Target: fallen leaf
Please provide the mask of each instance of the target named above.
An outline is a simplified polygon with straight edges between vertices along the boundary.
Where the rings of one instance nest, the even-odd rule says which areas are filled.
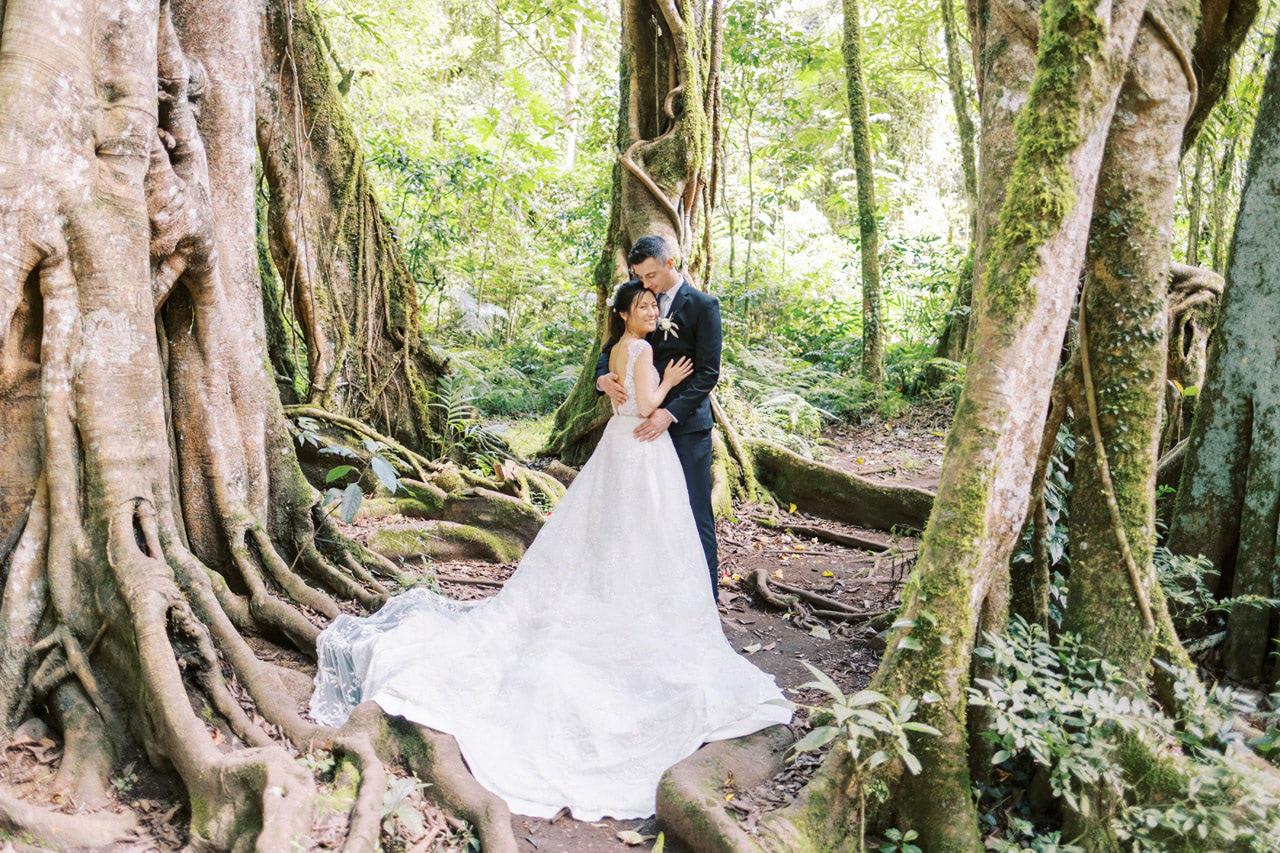
[[[865,464],[865,458],[861,457],[857,457],[855,461],[856,461],[857,464]]]
[[[805,545],[797,543],[793,547],[797,550],[802,551],[807,550]]]
[[[793,514],[796,510],[797,506],[793,503],[789,503],[789,509],[788,511]]]
[[[808,632],[812,635],[821,639],[831,640],[830,632],[824,627],[820,625],[816,625]]]
[[[753,654],[761,650],[762,646],[758,643],[748,645],[741,649],[748,654]]]
[[[822,573],[822,577],[834,577],[834,572],[830,571],[825,571]]]
[[[781,569],[775,571],[774,576],[779,579],[783,579],[783,574],[781,570]]]
[[[640,845],[652,839],[656,836],[645,836],[633,830],[624,830],[617,833],[618,839],[630,846]]]
[[[766,645],[762,647],[762,651],[768,651],[774,649],[777,645],[777,641],[773,641]]]

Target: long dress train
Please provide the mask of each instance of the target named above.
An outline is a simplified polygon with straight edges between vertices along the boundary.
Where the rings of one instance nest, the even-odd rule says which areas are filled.
[[[370,617],[339,616],[318,638],[319,668],[310,714],[322,724],[341,725],[358,702],[373,700],[387,712],[453,734],[474,777],[520,814],[549,818],[565,806],[580,820],[645,817],[654,813],[656,788],[663,772],[707,741],[741,736],[791,719],[791,712],[773,678],[736,653],[724,637],[678,459],[669,436],[642,443],[631,434],[636,425],[634,366],[644,340],[629,347],[625,383],[630,399],[609,421],[598,446],[500,592],[489,599],[462,603],[420,588],[399,595]]]

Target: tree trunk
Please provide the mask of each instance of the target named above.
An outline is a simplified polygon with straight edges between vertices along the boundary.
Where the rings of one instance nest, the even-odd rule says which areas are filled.
[[[961,362],[967,349],[973,290],[973,257],[976,241],[978,212],[977,169],[974,150],[976,131],[969,113],[968,100],[965,90],[965,78],[959,43],[960,36],[956,22],[952,0],[943,0],[940,4],[947,61],[947,81],[957,122],[969,228],[966,258],[958,275],[956,295],[935,351],[935,356]]]
[[[1188,231],[1186,248],[1184,252],[1184,263],[1195,267],[1199,262],[1199,254],[1201,219],[1201,204],[1203,195],[1202,176],[1206,143],[1201,141],[1196,144],[1196,152],[1189,191],[1188,210]]]
[[[1075,414],[1076,451],[1069,517],[1071,577],[1064,629],[1075,633],[1138,684],[1144,683],[1157,640],[1157,622],[1163,625],[1163,636],[1176,644],[1151,559],[1155,543],[1155,483],[1166,374],[1167,299],[1172,243],[1172,218],[1184,122],[1189,114],[1196,81],[1185,74],[1178,45],[1190,43],[1196,26],[1191,7],[1161,3],[1149,8],[1136,42],[1117,109],[1118,120],[1112,123],[1094,205],[1079,326],[1084,403]]]
[[[1019,81],[1027,81],[1036,21],[1015,4],[993,11],[974,32],[982,41],[981,72],[1000,68],[1000,77],[987,77],[983,85],[1004,88],[1000,106],[983,101],[996,120],[984,121],[982,143],[984,176],[1016,150],[998,220],[979,223],[978,259],[984,274],[973,325],[974,349],[965,385],[947,441],[939,491],[899,613],[908,624],[893,631],[873,687],[892,696],[937,697],[920,707],[921,719],[943,732],[940,738],[921,738],[913,745],[924,767],[920,776],[898,775],[892,782],[894,795],[874,823],[917,830],[924,850],[980,850],[977,817],[971,796],[965,711],[973,645],[980,626],[997,626],[1007,598],[1008,560],[1026,512],[1034,466],[1053,379],[1086,244],[1094,187],[1126,60],[1142,15],[1142,3],[1117,3],[1104,9],[1101,18],[1071,2],[1049,2],[1041,17],[1045,24],[1029,94],[1019,97]],[[852,807],[836,808],[851,776],[847,754],[835,751],[799,799],[776,817],[760,822],[774,850],[824,844],[840,833]],[[985,211],[1003,194],[988,182]],[[1020,110],[1014,135],[1011,108]],[[985,50],[999,40],[1000,51]]]
[[[570,33],[566,49],[566,59],[562,89],[562,95],[565,129],[562,151],[563,168],[567,171],[573,170],[576,164],[580,121],[578,114],[579,88],[579,78],[582,59],[583,18],[580,13],[575,16],[573,29]]]
[[[862,59],[863,47],[858,0],[843,0],[844,36],[842,46],[847,82],[847,94],[854,149],[854,160],[856,172],[858,222],[860,241],[863,337],[861,377],[877,389],[884,383],[884,348],[881,303],[881,288],[878,249],[878,229],[870,139],[870,124]]]
[[[254,5],[200,0],[161,3],[7,0],[0,46],[0,257],[0,389],[0,568],[0,706],[4,730],[32,714],[46,715],[62,733],[64,753],[56,785],[83,803],[101,803],[117,762],[139,747],[159,772],[176,776],[191,801],[191,847],[217,850],[290,849],[310,837],[316,781],[295,761],[293,750],[332,749],[362,779],[348,825],[348,848],[369,851],[377,845],[388,746],[352,725],[334,731],[306,720],[286,687],[298,674],[259,657],[255,649],[284,643],[310,656],[326,616],[381,604],[386,591],[372,574],[394,568],[329,529],[293,454],[293,443],[268,366],[255,242],[254,127],[261,17]],[[32,807],[14,833],[60,831],[61,822]],[[105,826],[90,815],[85,829]]]
[[[719,112],[719,44],[723,5],[702,0],[623,0],[619,114],[617,129],[618,161],[613,171],[613,192],[609,229],[593,277],[596,300],[597,341],[571,394],[557,411],[553,431],[544,452],[578,465],[591,455],[610,413],[607,399],[595,391],[594,364],[605,334],[605,299],[628,275],[626,256],[633,242],[646,234],[659,234],[679,248],[680,260],[695,269],[695,237],[705,183],[711,178],[713,121]]]
[[[430,397],[445,366],[432,352],[421,332],[417,286],[401,257],[399,244],[370,184],[361,146],[343,106],[322,24],[308,0],[266,0],[261,38],[265,69],[258,92],[257,139],[269,194],[267,224],[270,252],[297,327],[302,331],[307,353],[307,404],[366,422],[413,449],[430,454],[436,446]]]
[[[1183,554],[1205,554],[1218,570],[1221,594],[1277,596],[1275,572],[1277,532],[1280,528],[1280,378],[1276,354],[1280,346],[1280,281],[1274,272],[1280,260],[1274,236],[1280,232],[1280,67],[1274,49],[1257,119],[1226,280],[1226,288],[1210,354],[1207,375],[1191,434],[1169,540],[1170,549]],[[1277,666],[1272,650],[1275,608],[1238,605],[1230,612],[1224,660],[1231,674],[1244,680],[1276,679]]]

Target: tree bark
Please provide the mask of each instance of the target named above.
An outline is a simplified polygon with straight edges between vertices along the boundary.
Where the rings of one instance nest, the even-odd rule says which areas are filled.
[[[1095,13],[1068,2],[1048,3],[1029,93],[1020,97],[1017,86],[1031,76],[1027,64],[1036,32],[1020,4],[992,9],[977,32],[982,43],[979,68],[1001,67],[1003,74],[983,81],[990,91],[1000,87],[1005,121],[983,122],[983,173],[1014,153],[1012,169],[1003,173],[1008,190],[996,222],[979,223],[978,259],[984,276],[974,320],[974,351],[955,419],[948,435],[938,496],[899,613],[908,624],[891,632],[887,652],[872,686],[890,695],[936,696],[921,708],[922,719],[943,734],[913,743],[924,769],[919,776],[897,775],[892,781],[894,796],[874,822],[920,832],[920,845],[927,850],[972,850],[982,848],[970,788],[965,707],[972,650],[983,615],[1003,613],[1007,594],[1009,556],[1023,522],[1052,383],[1085,248],[1094,188],[1123,72],[1142,14],[1142,3],[1110,3]],[[851,778],[848,757],[836,750],[793,806],[760,823],[771,849],[795,849],[801,843],[825,844],[849,819],[849,804],[834,809]],[[1020,110],[1014,134],[1011,108]],[[988,202],[1000,195],[988,185]]]
[[[1256,123],[1222,304],[1210,354],[1206,378],[1191,433],[1168,546],[1177,553],[1206,555],[1218,570],[1220,594],[1276,596],[1276,539],[1280,524],[1280,376],[1276,353],[1280,345],[1280,281],[1274,272],[1280,260],[1274,236],[1280,231],[1280,67],[1274,49]],[[1224,660],[1233,676],[1250,681],[1276,678],[1277,665],[1271,650],[1275,608],[1238,605],[1230,612]]]
[[[952,0],[943,0],[940,4],[947,61],[947,75],[948,87],[956,117],[969,227],[966,258],[958,274],[956,294],[945,325],[935,350],[935,356],[961,362],[967,349],[973,292],[973,255],[976,242],[978,213],[977,168],[974,150],[976,131],[969,113],[968,99],[965,88],[965,75],[959,46],[960,36],[956,22]]]
[[[270,253],[293,316],[307,346],[306,403],[367,422],[413,449],[430,454],[438,442],[430,400],[445,364],[433,354],[421,331],[417,286],[403,260],[399,244],[370,184],[360,143],[345,111],[321,22],[308,0],[267,0],[261,32],[264,69],[258,91],[257,140],[268,191],[267,230]]]
[[[255,240],[254,121],[261,63],[259,10],[252,4],[191,0],[160,3],[7,0],[0,46],[0,345],[0,473],[0,616],[0,723],[6,730],[32,713],[49,717],[63,737],[64,757],[56,784],[81,800],[101,801],[116,762],[139,747],[160,773],[175,774],[191,801],[191,845],[203,849],[289,849],[309,837],[316,786],[289,749],[331,749],[361,773],[348,828],[350,849],[372,849],[377,843],[385,775],[376,745],[364,731],[320,728],[303,717],[284,684],[297,674],[259,657],[242,634],[310,653],[326,616],[382,602],[376,573],[389,566],[327,528],[293,453],[293,441],[268,366]]]
[[[884,346],[882,322],[880,272],[878,250],[879,240],[870,139],[870,123],[862,58],[863,46],[858,0],[843,0],[844,32],[842,47],[847,83],[847,95],[854,148],[854,160],[856,173],[858,224],[860,238],[859,251],[862,275],[862,349],[861,372],[863,380],[879,390],[884,380]]]
[[[1146,10],[1107,142],[1094,207],[1078,330],[1084,357],[1078,360],[1086,399],[1075,415],[1076,452],[1069,518],[1071,575],[1064,629],[1076,633],[1135,682],[1143,684],[1157,642],[1158,624],[1165,639],[1177,644],[1151,560],[1155,542],[1155,484],[1166,377],[1167,298],[1172,244],[1172,219],[1183,128],[1192,106],[1196,82],[1186,74],[1178,52],[1195,33],[1194,9],[1173,3],[1152,1]]]

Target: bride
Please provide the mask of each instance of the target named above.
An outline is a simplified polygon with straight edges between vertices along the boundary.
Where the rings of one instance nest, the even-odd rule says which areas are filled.
[[[368,618],[339,616],[318,638],[319,668],[310,710],[317,722],[341,726],[357,703],[373,700],[385,711],[454,735],[474,777],[520,814],[550,818],[566,805],[577,820],[648,817],[654,813],[657,784],[665,770],[708,741],[742,736],[791,719],[790,707],[771,677],[734,652],[722,632],[717,608],[708,588],[706,561],[690,508],[682,470],[668,434],[648,443],[633,437],[633,430],[692,369],[687,358],[668,366],[660,381],[646,335],[655,329],[659,312],[654,295],[633,280],[616,290],[610,315],[610,369],[623,378],[628,402],[616,408],[599,444],[501,591],[492,598],[462,603],[419,587],[401,594]]]

